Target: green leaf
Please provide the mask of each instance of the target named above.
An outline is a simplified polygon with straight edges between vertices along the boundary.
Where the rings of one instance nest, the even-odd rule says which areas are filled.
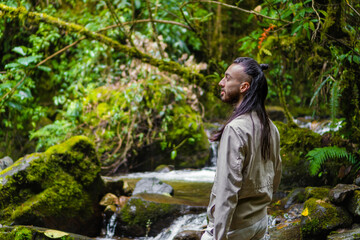
[[[38,69],[46,72],[50,72],[51,70],[51,68],[50,67],[42,66],[38,66]]]
[[[20,47],[16,47],[12,49],[12,51],[17,53],[23,56],[26,56],[26,52],[24,51],[26,51],[26,47],[22,46],[18,46]]]
[[[28,56],[30,57],[26,57],[17,59],[17,62],[22,65],[24,66],[28,66],[32,63],[35,63],[40,56]]]
[[[174,160],[175,159],[177,155],[177,151],[175,150],[174,149],[171,153],[171,159]]]
[[[5,65],[5,69],[14,68],[12,69],[17,68],[21,65],[17,63],[10,63]]]

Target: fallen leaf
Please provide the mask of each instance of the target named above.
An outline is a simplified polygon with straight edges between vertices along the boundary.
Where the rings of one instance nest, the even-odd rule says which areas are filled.
[[[56,239],[57,238],[61,238],[61,237],[69,235],[69,233],[64,232],[56,230],[46,230],[44,233],[44,235],[50,238]]]
[[[303,216],[308,216],[309,212],[308,214],[308,208],[306,207],[301,214]]]

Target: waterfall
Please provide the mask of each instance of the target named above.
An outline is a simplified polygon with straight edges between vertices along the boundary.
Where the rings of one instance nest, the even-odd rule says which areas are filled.
[[[138,240],[173,240],[176,235],[181,232],[187,230],[193,230],[198,231],[202,230],[202,227],[207,225],[206,217],[206,213],[202,213],[200,214],[190,214],[182,216],[178,218],[166,229],[165,229],[155,237],[147,237],[138,238]]]

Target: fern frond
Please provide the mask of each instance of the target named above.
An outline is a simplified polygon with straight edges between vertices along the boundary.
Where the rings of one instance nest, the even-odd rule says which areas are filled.
[[[341,90],[339,87],[339,81],[334,81],[332,85],[331,92],[330,106],[331,108],[331,121],[332,121],[331,125],[334,126],[338,107],[339,105],[339,101],[341,94]]]
[[[324,85],[330,80],[332,80],[332,79],[329,75],[320,85],[314,93],[312,97],[310,102],[310,106],[312,106],[313,102],[315,99],[319,94]]]
[[[318,173],[321,166],[326,160],[333,159],[345,159],[359,168],[359,163],[356,158],[352,153],[347,152],[345,148],[340,148],[336,146],[329,146],[331,147],[316,148],[312,150],[307,153],[306,157],[310,164],[309,171],[310,169],[310,175],[314,176]]]

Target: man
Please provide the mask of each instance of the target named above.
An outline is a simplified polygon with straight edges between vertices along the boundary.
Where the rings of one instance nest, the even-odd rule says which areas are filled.
[[[221,100],[234,106],[234,111],[224,126],[210,138],[214,141],[220,140],[216,173],[207,211],[208,219],[208,226],[202,237],[202,240],[222,240],[226,239],[235,240],[264,239],[267,228],[267,206],[271,202],[273,193],[277,190],[281,175],[281,162],[279,146],[280,139],[278,130],[268,117],[264,103],[269,89],[263,71],[269,67],[265,64],[258,64],[254,59],[242,57],[236,59],[232,65],[228,68],[223,79],[219,83],[221,90]]]

